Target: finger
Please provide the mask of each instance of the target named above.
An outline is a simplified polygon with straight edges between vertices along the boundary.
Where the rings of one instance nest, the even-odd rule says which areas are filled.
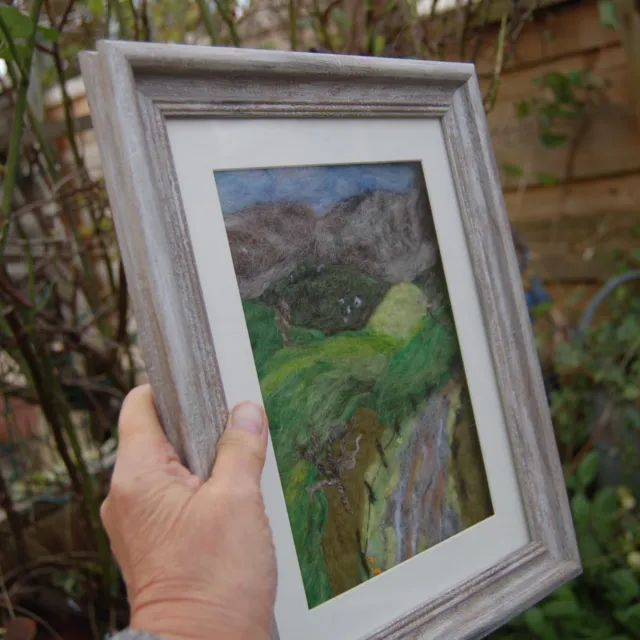
[[[118,447],[118,460],[126,460],[128,465],[138,465],[143,461],[153,459],[156,454],[165,454],[170,446],[163,431],[156,412],[150,385],[142,385],[133,389],[126,397],[121,410],[118,427],[119,442]]]
[[[261,475],[265,460],[267,443],[267,420],[263,409],[259,406],[249,402],[245,402],[236,406],[232,412],[227,426],[217,445],[217,451],[211,481],[216,484],[240,485],[248,483],[254,485],[259,488]]]

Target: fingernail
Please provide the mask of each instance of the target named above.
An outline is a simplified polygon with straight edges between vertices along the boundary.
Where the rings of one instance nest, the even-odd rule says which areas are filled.
[[[230,428],[243,429],[261,435],[264,424],[264,412],[260,407],[250,402],[246,402],[236,406],[233,410],[231,415]]]

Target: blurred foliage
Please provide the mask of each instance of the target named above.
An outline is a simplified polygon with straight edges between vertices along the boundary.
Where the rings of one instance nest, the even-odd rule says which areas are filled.
[[[492,636],[496,640],[562,640],[566,639],[603,640],[632,640],[639,637],[640,622],[640,281],[620,285],[612,290],[591,326],[581,334],[554,347],[554,370],[557,377],[550,395],[551,410],[563,464],[584,572],[582,576],[556,591],[537,606],[530,609],[506,628]],[[538,335],[541,346],[551,338],[547,335]]]

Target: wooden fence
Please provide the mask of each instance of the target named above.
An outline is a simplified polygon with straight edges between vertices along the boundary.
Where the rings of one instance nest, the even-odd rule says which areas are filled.
[[[526,238],[532,253],[532,267],[561,299],[579,283],[592,289],[613,273],[612,249],[624,254],[640,246],[640,116],[638,98],[640,51],[640,13],[631,11],[632,2],[626,0],[618,5],[618,15],[628,17],[618,30],[602,25],[596,0],[585,1],[566,3],[547,9],[525,28],[518,41],[516,58],[504,71],[495,108],[488,117],[498,164],[523,167],[525,175],[512,177],[503,173],[504,194],[512,223]],[[586,107],[584,116],[564,125],[568,138],[565,144],[552,148],[543,146],[535,119],[518,120],[516,106],[536,93],[535,80],[550,72],[581,72],[589,70],[595,82],[603,87],[601,102]],[[477,68],[485,87],[492,70],[494,52],[486,51]]]

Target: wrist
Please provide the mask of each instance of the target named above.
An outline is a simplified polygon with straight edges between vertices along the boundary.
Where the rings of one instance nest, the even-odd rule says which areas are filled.
[[[222,606],[213,602],[193,603],[176,598],[171,600],[137,607],[132,611],[130,627],[157,636],[162,640],[215,640],[219,639],[230,640],[271,640],[271,627],[254,621],[235,607]]]

